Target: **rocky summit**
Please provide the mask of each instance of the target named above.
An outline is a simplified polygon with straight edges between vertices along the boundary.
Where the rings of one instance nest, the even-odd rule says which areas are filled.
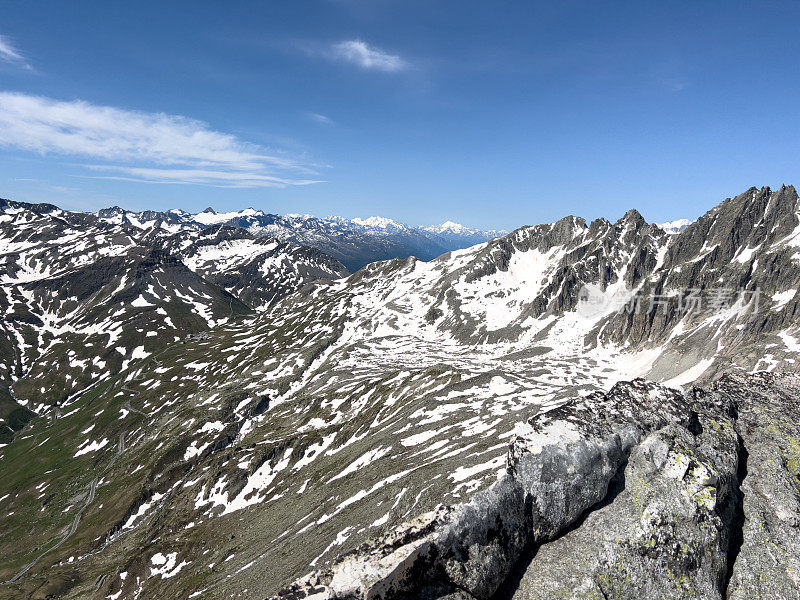
[[[417,258],[398,251],[398,224],[385,219],[311,221],[294,215],[277,218],[253,210],[232,214],[106,210],[92,215],[9,201],[0,202],[0,308],[0,598],[253,598],[312,599],[799,598],[800,585],[800,200],[794,187],[749,189],[690,223],[650,224],[634,209],[615,222],[567,217]],[[401,233],[460,245],[473,232],[448,224]],[[394,258],[373,263],[379,230],[389,232]]]

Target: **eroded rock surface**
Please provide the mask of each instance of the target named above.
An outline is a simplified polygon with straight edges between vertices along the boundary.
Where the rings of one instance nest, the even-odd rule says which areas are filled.
[[[746,462],[741,470],[743,475],[742,490],[743,525],[735,548],[736,558],[729,587],[729,598],[739,600],[758,598],[791,599],[800,597],[800,376],[759,374],[751,377],[729,377],[720,382],[717,392],[736,401],[739,412],[737,428],[746,452]]]
[[[588,514],[582,523],[556,540],[537,549],[512,597],[518,600],[551,598],[722,598],[732,526],[735,519],[736,480],[738,445],[733,418],[723,406],[704,407],[697,404],[696,418],[679,423],[671,423],[650,433],[631,452],[627,463],[620,472],[606,503]]]

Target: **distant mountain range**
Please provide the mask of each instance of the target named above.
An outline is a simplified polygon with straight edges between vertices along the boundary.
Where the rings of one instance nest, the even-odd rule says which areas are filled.
[[[376,217],[348,219],[335,216],[322,218],[297,214],[276,215],[250,208],[234,212],[218,213],[210,207],[199,213],[190,213],[180,210],[131,212],[118,207],[99,210],[95,215],[108,223],[133,226],[140,229],[153,229],[171,234],[181,231],[195,231],[214,226],[224,226],[244,229],[258,237],[270,237],[283,242],[316,247],[338,260],[353,272],[372,262],[412,256],[428,261],[448,251],[465,248],[507,234],[501,230],[477,230],[449,221],[439,226],[423,227],[410,226],[388,218]]]

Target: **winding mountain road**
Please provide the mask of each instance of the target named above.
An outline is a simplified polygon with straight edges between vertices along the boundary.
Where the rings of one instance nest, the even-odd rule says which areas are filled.
[[[38,563],[39,560],[47,554],[57,549],[71,536],[76,532],[80,522],[83,513],[94,500],[100,477],[95,477],[90,483],[87,497],[80,509],[76,514],[68,531],[50,548],[42,553],[29,563],[24,566],[20,572],[19,572],[6,583],[12,583],[18,580],[34,566]],[[117,452],[109,464],[104,471],[105,472],[111,467],[124,450],[125,444],[125,431],[120,436],[117,446]]]
[[[5,583],[13,583],[17,581],[23,576],[45,556],[62,546],[68,538],[75,534],[78,528],[83,514],[95,498],[97,487],[102,476],[96,476],[89,484],[86,499],[75,515],[69,529],[57,540],[55,544],[40,554],[33,560],[25,565],[20,571]],[[103,471],[103,475],[110,470],[125,450],[125,444],[127,431],[122,431],[119,438],[115,454]],[[134,395],[125,401],[123,408],[129,411],[147,417],[151,415],[140,410],[133,408],[129,402],[141,392],[129,388],[126,383],[120,388]],[[158,356],[172,346],[169,346],[150,356],[147,360],[153,360],[159,367]],[[143,376],[132,378],[132,382],[143,380]],[[136,368],[140,370],[144,363]]]

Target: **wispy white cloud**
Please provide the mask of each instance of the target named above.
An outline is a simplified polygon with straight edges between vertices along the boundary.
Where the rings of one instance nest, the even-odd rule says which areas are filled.
[[[348,40],[332,44],[327,53],[329,58],[354,64],[364,69],[388,72],[394,72],[406,69],[409,65],[400,56],[387,53],[369,45],[361,40]]]
[[[0,60],[11,63],[26,69],[31,69],[31,67],[21,53],[13,44],[7,36],[0,35]]]
[[[88,157],[95,163],[99,160],[118,164],[84,165],[93,169],[101,168],[127,180],[167,183],[187,183],[236,187],[253,187],[303,185],[313,182],[314,166],[278,152],[269,152],[263,147],[245,142],[232,135],[214,131],[204,122],[181,116],[161,113],[149,113],[95,105],[82,101],[63,101],[11,92],[0,92],[0,147],[13,148],[46,154]]]
[[[127,167],[103,165],[88,165],[92,169],[98,171],[113,171],[122,175],[107,175],[85,176],[96,179],[105,179],[131,181],[139,181],[149,183],[171,183],[205,185],[217,187],[243,188],[262,187],[284,187],[290,185],[306,185],[322,182],[314,179],[288,179],[244,171],[227,171],[221,170],[184,168],[178,169],[136,167]]]
[[[318,113],[312,112],[308,112],[308,117],[315,122],[328,125],[333,124],[333,120],[325,115]]]

